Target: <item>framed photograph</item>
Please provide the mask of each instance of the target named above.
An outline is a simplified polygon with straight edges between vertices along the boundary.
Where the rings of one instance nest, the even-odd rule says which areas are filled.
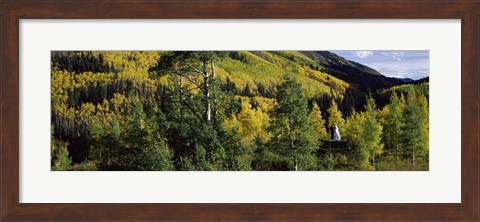
[[[413,2],[379,1],[310,1],[304,2],[274,1],[12,1],[1,1],[1,82],[1,217],[3,221],[125,220],[164,221],[179,220],[329,220],[403,220],[408,221],[431,220],[479,221],[479,134],[478,127],[479,73],[478,56],[480,3],[476,1],[419,1]]]

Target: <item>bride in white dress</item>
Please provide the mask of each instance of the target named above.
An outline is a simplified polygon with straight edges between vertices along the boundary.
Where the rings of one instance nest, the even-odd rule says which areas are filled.
[[[341,140],[341,136],[340,135],[338,126],[335,124],[334,127],[334,135],[333,137],[334,141],[339,141]]]

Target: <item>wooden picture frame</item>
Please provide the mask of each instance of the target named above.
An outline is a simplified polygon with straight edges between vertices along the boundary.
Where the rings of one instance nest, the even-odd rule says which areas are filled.
[[[355,220],[443,220],[479,221],[479,118],[479,21],[480,4],[477,0],[455,1],[367,1],[362,2],[351,0],[335,2],[331,1],[204,1],[84,1],[65,0],[57,1],[46,0],[29,1],[4,0],[0,2],[1,64],[0,86],[1,108],[0,118],[1,130],[1,219],[5,221],[30,220],[54,221],[59,220],[143,220],[148,221],[169,220]],[[288,19],[461,19],[461,57],[461,130],[461,203],[429,204],[29,204],[19,203],[19,99],[19,19]]]

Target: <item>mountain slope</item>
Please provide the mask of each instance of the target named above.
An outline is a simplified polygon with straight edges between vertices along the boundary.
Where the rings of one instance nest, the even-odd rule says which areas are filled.
[[[305,95],[310,98],[324,94],[333,94],[333,97],[342,98],[348,88],[357,94],[359,94],[406,83],[408,80],[386,77],[373,68],[346,59],[331,52],[325,51],[235,51],[230,53],[230,56],[218,62],[220,77],[224,82],[227,78],[231,81],[241,90],[247,86],[255,91],[260,86],[271,87],[278,84],[282,76],[287,73],[296,75],[304,87]]]
[[[273,52],[261,51],[237,51],[229,53],[231,55],[217,62],[218,71],[218,75],[223,82],[229,81],[234,83],[237,89],[241,91],[247,87],[256,93],[259,88],[273,88],[282,81],[282,77],[286,74],[292,74],[301,82],[304,89],[305,96],[310,98],[320,96],[324,94],[333,94],[334,97],[342,98],[348,88],[352,88],[350,84],[325,72],[321,71],[319,64],[300,53],[293,51],[277,51]]]
[[[384,76],[374,69],[369,67],[346,59],[331,52],[325,51],[302,51],[301,53],[307,56],[325,68],[321,70],[335,77],[345,81],[355,86],[359,89],[363,91],[371,90],[375,90],[383,88],[386,88],[403,83],[403,81],[395,78],[391,78]]]
[[[408,83],[414,81],[413,79],[409,78],[395,78],[403,82],[404,83]]]

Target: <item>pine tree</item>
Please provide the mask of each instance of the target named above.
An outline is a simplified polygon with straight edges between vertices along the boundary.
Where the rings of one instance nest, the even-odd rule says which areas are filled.
[[[235,128],[229,132],[227,131],[222,131],[222,135],[221,135],[224,148],[225,146],[226,159],[225,170],[235,171],[246,170],[251,170],[251,166],[252,160],[251,150],[246,147],[241,141],[240,135]]]
[[[328,139],[329,137],[325,127],[325,120],[323,119],[321,111],[319,107],[315,101],[314,100],[312,110],[310,114],[310,119],[312,123],[313,131],[318,138],[321,139]]]
[[[253,95],[250,88],[249,84],[247,83],[244,89],[242,94],[243,96],[252,97]]]
[[[114,127],[110,127],[100,135],[99,143],[101,149],[108,147],[107,151],[98,155],[107,155],[107,159],[102,159],[101,168],[112,170],[170,170],[174,168],[171,159],[172,155],[167,143],[163,135],[163,131],[158,126],[158,122],[162,121],[160,112],[150,116],[145,111],[142,103],[139,98],[138,94],[131,93],[129,97],[130,104],[125,120],[124,126],[120,129],[118,126]]]
[[[216,65],[215,61],[226,56],[229,52],[201,51],[173,51],[175,52],[170,52],[161,57],[157,66],[150,69],[152,71],[164,72],[167,70],[172,72],[181,77],[180,80],[184,79],[187,82],[203,93],[203,108],[201,117],[209,124],[215,119],[215,109],[217,109],[217,102],[215,99],[215,93],[218,91],[219,85],[214,83],[217,78],[216,73]]]
[[[290,76],[285,76],[283,83],[277,87],[278,91],[276,99],[277,106],[273,114],[273,119],[269,129],[272,135],[270,146],[273,151],[285,159],[290,170],[305,170],[312,169],[315,165],[314,155],[312,153],[317,149],[317,138],[313,137],[311,132],[312,128],[308,113],[307,101],[302,95],[302,85]]]

